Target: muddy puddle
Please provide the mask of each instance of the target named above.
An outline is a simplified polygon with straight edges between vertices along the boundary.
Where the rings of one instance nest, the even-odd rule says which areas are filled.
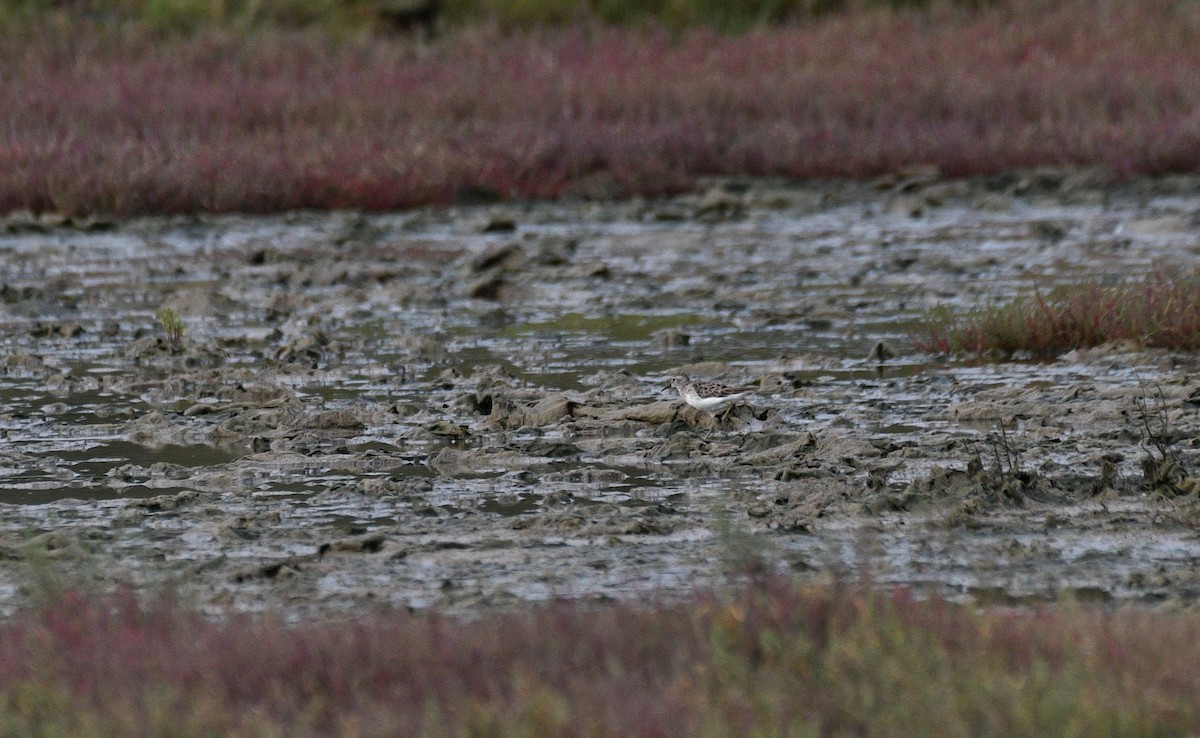
[[[74,223],[17,214],[0,221],[0,558],[0,606],[13,608],[51,575],[94,588],[172,586],[206,610],[274,610],[304,618],[394,606],[475,611],[562,596],[595,600],[672,596],[765,568],[816,581],[849,575],[982,602],[1024,602],[1073,594],[1090,600],[1191,603],[1200,593],[1200,486],[1195,483],[1200,386],[1194,356],[1108,345],[1047,363],[950,360],[913,349],[915,325],[932,306],[970,307],[1098,274],[1119,281],[1159,263],[1192,266],[1200,255],[1200,181],[1158,180],[1102,187],[1083,175],[1048,172],[965,182],[913,180],[853,185],[720,181],[706,192],[655,202],[497,204],[391,214],[307,213]],[[663,389],[678,372],[757,388],[722,424]],[[155,316],[166,306],[185,324],[181,340],[170,340]],[[1148,475],[1145,460],[1166,453],[1179,468]]]

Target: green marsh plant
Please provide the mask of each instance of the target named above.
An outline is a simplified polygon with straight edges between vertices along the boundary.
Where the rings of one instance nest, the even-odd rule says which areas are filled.
[[[166,341],[173,345],[177,345],[181,343],[185,328],[184,322],[179,315],[176,310],[170,307],[163,307],[158,312],[157,317],[162,328]]]

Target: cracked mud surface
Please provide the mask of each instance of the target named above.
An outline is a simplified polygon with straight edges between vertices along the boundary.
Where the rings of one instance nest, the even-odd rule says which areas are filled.
[[[0,223],[0,433],[0,605],[10,608],[35,592],[46,572],[92,587],[172,585],[205,610],[278,610],[302,618],[393,606],[471,611],[551,598],[670,597],[765,566],[818,582],[845,575],[983,601],[1019,602],[1073,593],[1087,599],[1190,603],[1200,596],[1200,485],[1196,484],[1200,399],[1195,357],[1113,344],[1044,363],[954,361],[913,351],[914,322],[936,304],[963,308],[1094,275],[1122,278],[1161,262],[1190,266],[1200,253],[1200,185],[1182,178],[1104,187],[1079,174],[1044,172],[965,182],[909,181],[855,185],[724,182],[709,192],[657,202],[496,205],[378,215],[299,213],[276,217],[208,217],[77,223],[14,214]],[[662,389],[674,372],[758,388],[722,425]],[[181,342],[167,340],[154,315],[166,305],[186,324]],[[880,365],[870,354],[880,341],[896,354]],[[1175,465],[1143,463],[1165,451]]]

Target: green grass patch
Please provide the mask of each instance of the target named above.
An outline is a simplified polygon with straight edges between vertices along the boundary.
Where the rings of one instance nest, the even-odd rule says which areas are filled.
[[[340,33],[395,30],[397,20],[419,18],[438,27],[453,27],[494,22],[510,29],[560,25],[582,21],[621,25],[656,25],[676,29],[700,26],[739,32],[756,26],[808,20],[831,14],[866,10],[921,11],[936,7],[976,7],[992,3],[987,0],[744,0],[736,3],[723,0],[463,0],[7,0],[0,4],[0,27],[51,15],[75,14],[100,19],[107,23],[137,24],[158,30],[189,34],[203,30],[317,26]]]
[[[1094,280],[1020,296],[1006,303],[962,315],[946,309],[935,310],[927,317],[921,335],[916,342],[919,349],[944,353],[966,353],[1008,358],[1018,353],[1041,358],[1111,342],[1128,341],[1147,347],[1186,350],[1200,350],[1200,271],[1155,270],[1139,282],[1112,284]]]
[[[219,29],[245,31],[273,28],[318,27],[336,33],[384,30],[388,3],[381,0],[10,0],[0,6],[0,29],[20,31],[26,24],[73,18],[91,20],[106,26],[140,27],[158,32],[187,35]]]

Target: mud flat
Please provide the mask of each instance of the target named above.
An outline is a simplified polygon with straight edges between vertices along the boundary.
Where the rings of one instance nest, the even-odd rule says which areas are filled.
[[[558,597],[589,599],[668,597],[766,568],[817,581],[848,575],[976,601],[1022,602],[1071,594],[1096,600],[1191,603],[1200,595],[1200,485],[1196,484],[1200,399],[1195,356],[1111,345],[1045,362],[952,360],[913,351],[914,322],[936,304],[966,308],[1091,275],[1123,279],[1160,263],[1192,265],[1200,254],[1200,181],[1180,178],[1109,186],[1080,173],[1040,172],[959,183],[920,178],[853,185],[723,181],[703,193],[655,202],[498,204],[392,214],[316,213],[75,222],[15,213],[0,223],[0,433],[0,605],[9,608],[38,593],[47,577],[95,588],[173,586],[208,611],[275,610],[305,618],[394,606],[472,611]],[[662,390],[676,371],[756,387],[758,393],[721,424]],[[175,309],[186,326],[181,341],[166,337],[155,316],[163,306]]]

